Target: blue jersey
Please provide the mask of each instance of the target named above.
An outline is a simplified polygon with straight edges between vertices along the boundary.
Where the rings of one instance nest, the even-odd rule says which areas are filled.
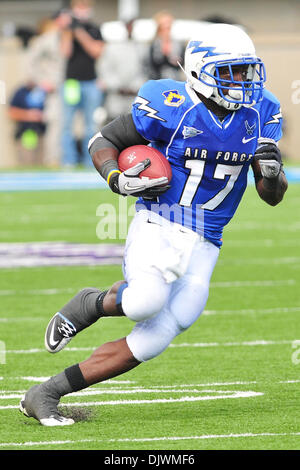
[[[222,122],[202,103],[194,91],[185,83],[172,80],[147,81],[140,90],[132,108],[132,115],[137,131],[168,158],[172,168],[171,188],[158,198],[157,202],[149,201],[140,198],[137,203],[137,211],[145,207],[173,221],[197,232],[216,245],[221,246],[223,229],[235,213],[247,185],[247,173],[257,146],[257,138],[266,137],[279,141],[282,136],[281,114],[279,101],[269,91],[264,91],[264,97],[261,102],[250,108],[243,107],[237,111],[229,113]]]

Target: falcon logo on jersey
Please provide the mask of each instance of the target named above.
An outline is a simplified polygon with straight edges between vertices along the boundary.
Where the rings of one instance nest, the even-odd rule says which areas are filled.
[[[184,139],[191,138],[203,133],[204,132],[193,127],[184,126],[182,133]]]
[[[177,107],[181,105],[185,100],[185,96],[178,94],[180,93],[176,90],[170,90],[162,93],[165,98],[164,103],[165,105]]]
[[[248,122],[246,119],[245,124],[247,135],[253,135],[254,131],[256,127],[256,123],[254,122],[255,123],[251,126]]]

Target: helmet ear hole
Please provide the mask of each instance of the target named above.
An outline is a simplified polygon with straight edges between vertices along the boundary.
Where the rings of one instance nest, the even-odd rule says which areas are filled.
[[[194,78],[198,79],[197,73],[195,71],[191,71],[191,74]]]

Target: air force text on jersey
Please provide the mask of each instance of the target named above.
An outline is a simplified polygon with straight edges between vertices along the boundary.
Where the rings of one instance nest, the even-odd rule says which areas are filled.
[[[216,160],[222,161],[243,162],[252,160],[253,155],[252,153],[248,154],[243,152],[244,153],[225,151],[217,151],[215,157]],[[185,150],[184,157],[188,158],[192,158],[207,159],[208,149],[195,148],[191,147],[186,147]]]

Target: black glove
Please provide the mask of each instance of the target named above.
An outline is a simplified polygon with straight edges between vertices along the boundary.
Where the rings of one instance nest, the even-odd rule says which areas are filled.
[[[254,160],[258,161],[260,166],[261,172],[263,177],[271,179],[277,177],[282,167],[282,162],[281,153],[279,149],[272,139],[264,138],[262,137],[258,139],[258,147],[254,155]]]
[[[146,200],[149,200],[154,199],[158,197],[169,189],[170,189],[171,185],[165,185],[159,187],[159,186],[152,188],[146,190],[142,192],[138,195],[137,194],[133,194],[133,196],[141,197]]]

